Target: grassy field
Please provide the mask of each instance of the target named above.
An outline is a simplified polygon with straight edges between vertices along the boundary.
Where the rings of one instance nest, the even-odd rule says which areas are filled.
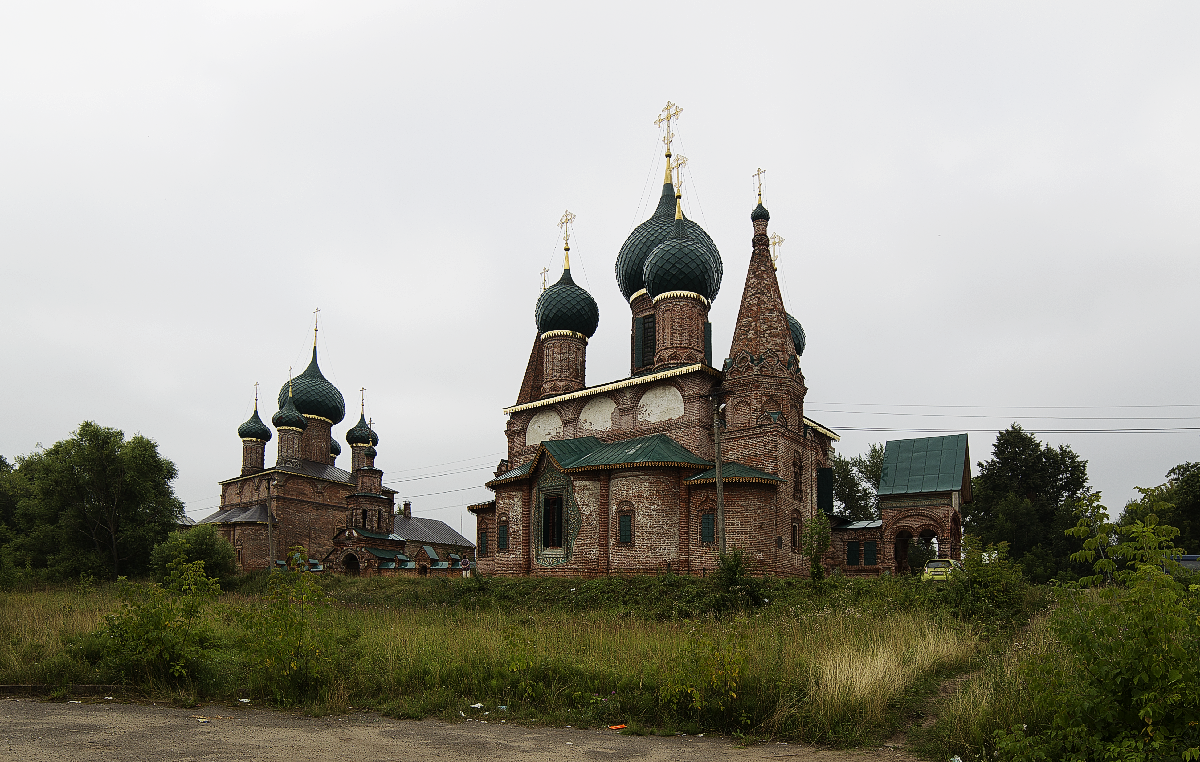
[[[847,745],[877,743],[917,720],[941,680],[975,666],[989,630],[962,618],[913,580],[759,581],[760,606],[744,605],[708,580],[671,576],[581,581],[357,579],[278,575],[296,580],[275,585],[261,577],[243,579],[189,609],[163,590],[146,598],[148,587],[109,585],[0,593],[0,684],[124,683],[137,693],[184,702],[248,697],[326,714],[371,707],[397,717],[478,717],[581,726],[623,724],[643,730],[717,731]]]

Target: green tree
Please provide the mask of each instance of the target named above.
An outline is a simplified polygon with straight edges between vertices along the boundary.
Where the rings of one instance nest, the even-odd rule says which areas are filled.
[[[150,553],[155,544],[165,539],[183,515],[181,502],[175,497],[171,484],[178,474],[174,464],[160,455],[155,442],[138,434],[126,440],[122,431],[85,421],[69,438],[17,460],[17,485],[20,489],[14,516],[13,536],[5,550],[18,567],[29,567],[55,580],[88,573],[110,577],[145,574],[149,568]]]
[[[204,574],[223,580],[236,574],[236,553],[232,545],[218,533],[212,524],[201,524],[183,532],[173,532],[162,542],[154,546],[150,559],[151,572],[162,582],[171,574],[171,564],[180,558],[189,563],[199,561],[203,563]]]
[[[1151,514],[1156,515],[1162,523],[1175,527],[1179,530],[1177,542],[1186,553],[1200,554],[1200,463],[1186,462],[1171,469],[1167,474],[1168,482],[1153,488],[1138,488],[1142,498],[1129,502],[1125,507],[1118,522],[1123,527],[1138,521],[1143,521]]]
[[[830,546],[831,540],[831,528],[829,520],[823,511],[818,510],[812,518],[804,522],[801,538],[800,552],[809,559],[811,578],[815,580],[821,580],[825,577],[822,562],[823,556]]]
[[[869,446],[867,453],[849,458],[843,457],[835,452],[830,459],[833,472],[834,494],[837,514],[856,520],[870,520],[879,518],[879,512],[877,492],[882,472],[884,449],[882,444],[874,443]]]
[[[1025,573],[1032,581],[1042,583],[1059,576],[1075,578],[1084,568],[1070,560],[1070,555],[1080,549],[1080,541],[1067,535],[1065,531],[1076,524],[1077,503],[1087,494],[1087,463],[1065,445],[1056,448],[1043,444],[1016,424],[997,434],[991,459],[978,463],[979,472],[972,482],[973,500],[963,507],[965,527],[988,545],[1008,544],[1011,558],[1022,565]]]

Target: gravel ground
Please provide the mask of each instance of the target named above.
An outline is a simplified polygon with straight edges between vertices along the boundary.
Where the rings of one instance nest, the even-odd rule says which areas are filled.
[[[211,705],[189,710],[169,706],[120,703],[99,698],[79,703],[52,703],[29,699],[0,698],[0,760],[18,762],[73,762],[77,760],[109,760],[120,762],[214,760],[265,760],[285,762],[362,762],[502,759],[508,762],[639,759],[648,762],[672,762],[676,760],[764,760],[789,758],[806,762],[863,762],[867,760],[916,761],[913,757],[891,748],[844,751],[775,743],[739,748],[727,738],[696,736],[654,737],[625,736],[611,730],[534,727],[475,721],[456,723],[392,720],[373,713],[317,718],[241,705]]]

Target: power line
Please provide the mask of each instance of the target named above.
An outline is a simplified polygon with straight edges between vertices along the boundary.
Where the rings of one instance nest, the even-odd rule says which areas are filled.
[[[813,412],[828,414],[878,415],[897,416],[930,417],[965,418],[1006,418],[1040,420],[1110,420],[1129,421],[1152,420],[1174,421],[1179,420],[1200,420],[1200,416],[1137,416],[1133,417],[1111,416],[1062,416],[1040,415],[1020,415],[1012,416],[1004,414],[929,413],[903,412],[809,409]]]
[[[1200,404],[1192,403],[1169,404],[1099,405],[1029,405],[1019,406],[983,405],[949,405],[910,403],[868,403],[834,402],[809,402],[813,405],[835,405],[851,407],[888,407],[903,408],[914,407],[944,409],[977,409],[1020,410],[1043,409],[1049,410],[1068,409],[1094,410],[1111,409],[1153,409],[1186,407],[1187,408],[1200,407]]]
[[[1027,433],[1036,434],[1095,434],[1116,433],[1133,434],[1176,433],[1200,431],[1200,427],[1177,427],[1173,428],[1105,428],[1089,429],[1024,429]],[[922,428],[859,427],[858,427],[835,426],[834,429],[840,431],[887,432],[942,433],[992,433],[1002,430],[995,428],[974,429],[956,428],[952,429]]]

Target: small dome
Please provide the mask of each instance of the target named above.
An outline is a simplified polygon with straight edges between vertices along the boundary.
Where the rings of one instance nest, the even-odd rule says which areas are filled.
[[[256,405],[252,416],[245,422],[238,427],[238,434],[241,439],[253,439],[260,440],[264,442],[270,441],[272,437],[272,432],[263,422],[260,417]]]
[[[345,418],[345,401],[339,390],[323,376],[318,365],[316,347],[314,346],[312,360],[305,370],[290,382],[296,408],[301,414],[316,416],[329,420],[335,425]],[[282,410],[289,392],[289,386],[286,382],[281,388],[278,397],[278,404]]]
[[[570,330],[584,335],[589,338],[594,334],[598,326],[599,316],[598,307],[593,297],[584,289],[575,284],[567,267],[558,282],[548,288],[539,296],[535,308],[535,320],[539,334],[556,330]]]
[[[364,451],[364,453],[367,457],[374,458],[377,456],[377,449],[373,446],[368,446]]]
[[[272,423],[277,429],[284,428],[290,428],[304,430],[307,426],[307,422],[303,415],[297,409],[294,403],[294,397],[288,396],[280,410],[272,417]]]
[[[658,206],[651,217],[636,227],[629,235],[620,250],[615,265],[615,272],[618,286],[627,301],[637,292],[646,287],[644,281],[644,265],[651,252],[673,234],[675,225],[676,198],[673,185],[668,183],[663,185],[663,191]],[[713,270],[716,274],[716,287],[711,294],[714,298],[719,289],[723,274],[723,263],[717,248],[709,235],[695,222],[684,218],[684,226],[690,237],[702,246]]]
[[[785,313],[787,321],[797,355],[803,355],[806,344],[806,336],[803,328],[796,318],[789,313]]]
[[[760,201],[751,214],[751,221],[765,220],[769,220],[770,216],[768,211]]]
[[[683,219],[678,219],[672,236],[656,247],[646,260],[643,273],[644,286],[652,298],[669,291],[686,291],[698,293],[711,301],[718,291],[720,284],[720,273],[715,270],[703,244],[688,233]]]
[[[368,424],[364,413],[360,415],[360,420],[354,427],[347,431],[346,440],[351,446],[372,445],[376,445],[379,441],[378,437]]]
[[[341,446],[336,439],[330,439],[330,455],[335,458],[341,454],[342,450]]]

